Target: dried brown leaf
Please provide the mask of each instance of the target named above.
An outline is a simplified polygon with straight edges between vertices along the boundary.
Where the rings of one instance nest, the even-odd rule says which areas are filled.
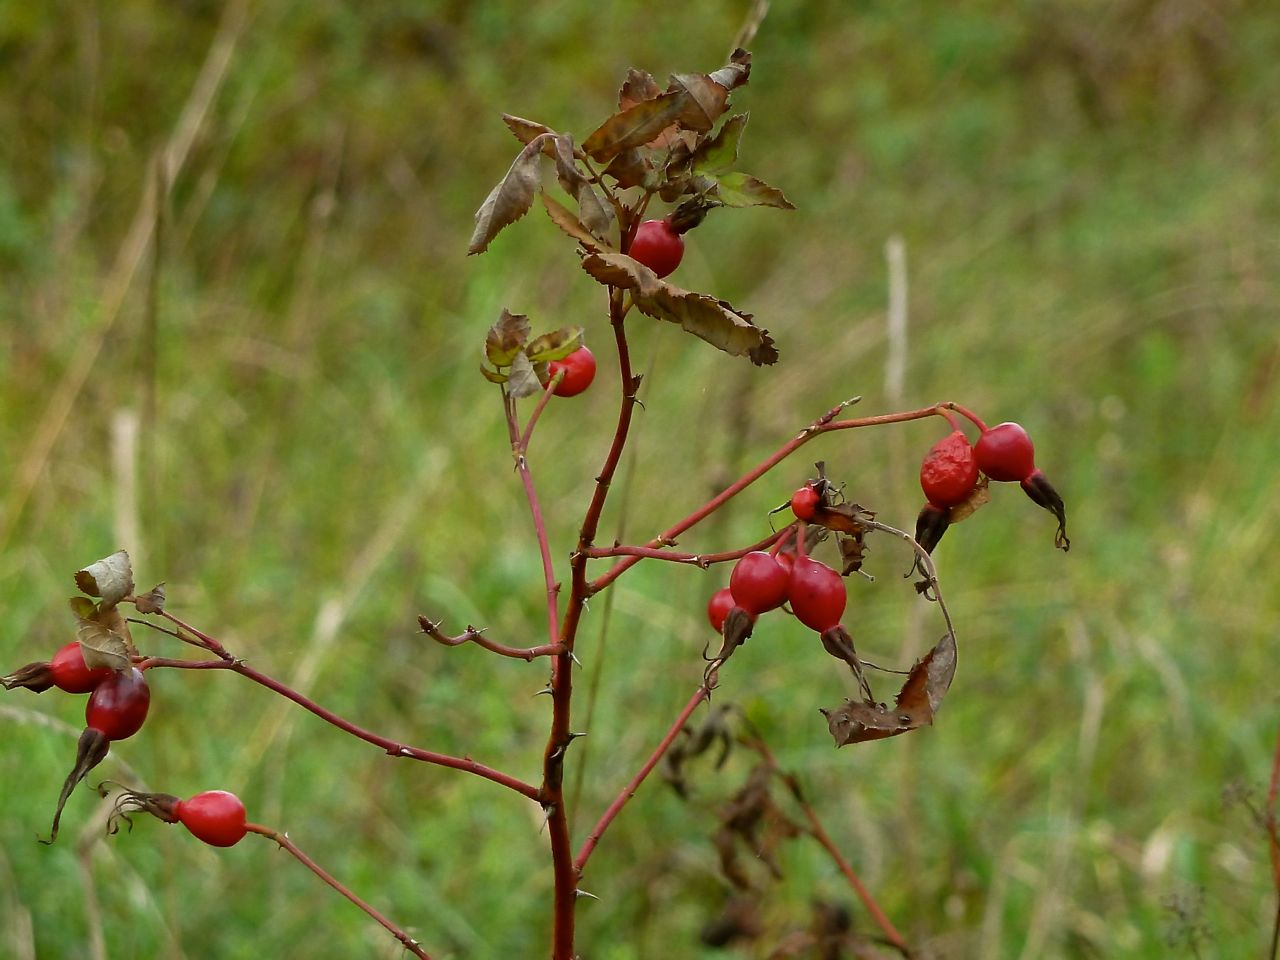
[[[687,95],[680,91],[668,91],[653,99],[641,101],[610,117],[583,142],[582,147],[597,162],[607,162],[621,152],[647,144],[675,122],[687,106]]]
[[[655,79],[648,71],[630,68],[619,92],[618,102],[620,111],[624,111],[641,102],[657,98],[662,92]]]
[[[982,474],[977,484],[966,500],[950,508],[947,518],[948,524],[954,524],[966,519],[990,501],[989,484],[989,478]]]
[[[75,581],[78,588],[89,596],[100,597],[102,605],[109,607],[113,606],[132,593],[134,585],[131,562],[127,552],[122,549],[76,572]]]
[[[498,319],[488,330],[485,341],[485,354],[488,360],[497,367],[509,366],[516,356],[523,351],[531,332],[531,324],[527,315],[513,314],[504,308]]]
[[[702,133],[709,132],[727,108],[729,89],[705,74],[679,74],[671,77],[668,93],[684,94],[684,103],[677,120],[682,127]]]
[[[578,169],[573,150],[572,138],[565,134],[554,139],[557,176],[561,187],[577,202],[579,210],[578,218],[591,234],[601,239],[606,238],[614,220],[614,211],[601,198],[585,175]]]
[[[618,186],[624,189],[644,185],[650,177],[651,169],[638,148],[634,148],[622,152],[613,158],[605,169],[604,174],[611,177],[617,182]]]
[[[127,669],[131,663],[131,657],[137,653],[130,639],[124,634],[97,620],[81,619],[78,625],[76,634],[86,665],[91,669],[102,667],[117,671]],[[127,626],[121,618],[120,623],[127,632]],[[111,612],[117,612],[114,607]]]
[[[510,131],[523,143],[527,145],[539,136],[546,135],[555,136],[555,131],[541,123],[512,115],[504,114],[503,121]],[[544,141],[542,149],[547,156],[553,156],[553,148],[549,143]]]
[[[709,78],[730,91],[748,83],[751,67],[751,54],[746,50],[739,48],[732,53],[728,64],[710,74]]]
[[[527,144],[513,162],[506,175],[493,189],[475,214],[476,225],[468,247],[469,255],[483,252],[499,232],[525,215],[531,206],[539,181],[538,161],[544,145],[552,139],[551,134],[540,134]]]
[[[166,598],[164,582],[153,587],[150,591],[137,597],[136,609],[142,614],[157,614],[163,612]]]
[[[542,190],[541,197],[543,205],[552,221],[560,230],[580,243],[590,252],[614,252],[609,244],[593,234],[573,213]]]
[[[916,663],[898,695],[893,707],[868,701],[850,701],[833,711],[821,711],[827,719],[830,731],[838,746],[896,736],[931,724],[952,681],[956,668],[957,654],[954,636],[948,632],[926,656]]]
[[[630,290],[637,308],[648,316],[674,323],[730,355],[747,357],[757,365],[773,364],[779,356],[768,331],[754,325],[751,315],[737,311],[731,304],[704,294],[687,291],[662,281],[650,270],[630,257],[620,254],[593,253],[583,259],[583,269],[603,284]]]
[[[507,386],[507,392],[514,398],[518,399],[540,393],[544,389],[533,364],[522,352],[514,358],[508,375]]]

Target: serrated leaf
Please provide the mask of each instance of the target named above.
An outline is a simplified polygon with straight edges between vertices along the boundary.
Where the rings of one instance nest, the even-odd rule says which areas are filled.
[[[737,161],[741,138],[749,118],[749,113],[735,115],[726,120],[714,136],[708,139],[696,150],[692,159],[692,170],[697,173],[712,174],[723,173],[732,169]]]
[[[751,175],[738,172],[729,172],[718,177],[712,194],[726,206],[733,207],[766,206],[794,211],[794,206],[780,190]]]
[[[603,251],[612,252],[613,248],[609,244],[592,234],[574,214],[544,191],[541,191],[541,200],[550,218],[561,231],[579,242],[590,251],[597,252]]]
[[[79,589],[90,596],[100,597],[103,606],[113,606],[135,590],[130,559],[126,551],[121,550],[76,572],[75,581]]]
[[[153,587],[150,591],[137,597],[136,608],[140,613],[147,614],[163,613],[166,597],[164,582]]]
[[[618,103],[620,111],[624,111],[641,102],[657,98],[662,92],[655,79],[647,71],[631,68],[628,73],[619,91]]]
[[[486,335],[485,344],[485,354],[490,363],[498,367],[508,366],[516,356],[522,352],[531,332],[531,323],[526,315],[513,314],[504,308],[499,318],[490,328]]]
[[[499,232],[525,215],[531,206],[539,181],[538,161],[544,144],[552,138],[549,134],[540,134],[528,143],[513,162],[506,175],[493,189],[475,214],[476,225],[468,247],[468,255],[482,253]]]
[[[606,237],[614,220],[614,212],[598,195],[587,177],[578,169],[573,151],[572,138],[558,135],[555,139],[555,158],[559,183],[565,191],[576,200],[579,210],[578,220],[594,235],[602,239]]]
[[[579,326],[569,326],[541,335],[528,344],[524,354],[535,364],[548,362],[562,359],[577,350],[583,344],[583,328]]]
[[[507,393],[514,398],[518,399],[540,393],[543,389],[533,363],[522,352],[513,360],[507,383]]]
[[[684,95],[684,102],[677,121],[682,127],[702,133],[709,132],[727,108],[729,89],[705,74],[679,74],[671,77],[668,93],[679,93]]]
[[[651,100],[644,100],[610,117],[583,142],[582,147],[597,162],[606,162],[623,151],[645,145],[674,123],[688,105],[687,95],[682,91],[668,91]]]
[[[838,746],[896,736],[931,724],[954,677],[957,659],[955,639],[949,631],[928,654],[915,664],[897,697],[893,707],[868,701],[850,701],[834,711],[821,711],[828,720],[829,729]]]
[[[582,266],[586,272],[601,283],[630,290],[636,307],[648,316],[674,323],[730,355],[747,357],[757,365],[773,364],[777,359],[778,353],[767,331],[754,325],[750,314],[740,312],[726,302],[707,295],[688,291],[662,281],[648,268],[626,255],[593,253],[584,258]]]
[[[503,114],[503,122],[518,140],[527,145],[540,136],[546,135],[555,136],[555,131],[543,124],[512,115]],[[544,141],[543,152],[548,156],[552,156],[553,152],[550,144]]]

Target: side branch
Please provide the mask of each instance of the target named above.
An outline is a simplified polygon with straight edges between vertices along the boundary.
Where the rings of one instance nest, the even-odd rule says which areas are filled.
[[[440,622],[434,622],[425,616],[419,616],[418,622],[424,633],[444,646],[455,647],[470,642],[501,656],[528,662],[540,657],[555,656],[565,652],[565,645],[559,641],[530,648],[511,647],[486,638],[483,629],[468,625],[464,632],[456,636],[450,636],[439,630]]]
[[[736,560],[748,553],[767,549],[776,543],[793,529],[789,526],[749,546],[735,550],[708,554],[695,554],[676,552],[655,547],[616,544],[609,548],[592,547],[583,552],[590,559],[621,557],[648,558],[693,565],[706,569],[714,564]],[[594,582],[591,589],[599,589]]]
[[[955,408],[955,403],[945,402],[909,411],[845,420],[834,419],[847,405],[839,405],[816,420],[760,463],[699,508],[643,546],[650,548],[661,548],[709,516],[731,499],[763,476],[813,438],[831,432],[912,421],[932,416],[944,416],[945,412]],[[641,559],[637,556],[625,556],[608,571],[593,581],[591,585],[594,592],[604,588]]]
[[[608,807],[587,836],[574,861],[574,868],[580,875],[603,834],[668,750],[697,707],[710,696],[710,685],[700,686],[690,699],[654,751]]]
[[[195,661],[160,658],[144,658],[138,663],[139,669],[168,668],[202,670],[229,670],[247,678],[281,695],[346,733],[382,749],[389,755],[411,759],[468,772],[506,787],[532,800],[540,798],[538,788],[519,779],[479,763],[467,757],[456,757],[406,745],[363,728],[336,714],[280,681],[258,671],[239,660],[230,657],[226,659]]]
[[[254,823],[247,823],[245,829],[274,841],[328,885],[363,911],[376,922],[389,932],[411,953],[422,960],[431,960],[430,956],[413,938],[330,874],[296,846],[286,834]]]

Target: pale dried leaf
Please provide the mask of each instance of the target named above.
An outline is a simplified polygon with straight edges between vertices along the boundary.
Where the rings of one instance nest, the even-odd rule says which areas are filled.
[[[540,134],[528,143],[515,160],[504,177],[492,190],[475,215],[476,224],[468,249],[469,255],[483,252],[500,231],[525,215],[531,206],[539,183],[538,161],[543,145],[551,139],[550,134]]]
[[[166,596],[164,583],[160,583],[144,594],[137,597],[136,609],[142,614],[157,614],[163,612]]]
[[[771,364],[778,359],[777,351],[767,331],[754,325],[750,314],[741,313],[726,302],[707,295],[688,291],[662,281],[648,268],[626,255],[594,253],[584,258],[583,269],[600,282],[631,291],[636,307],[646,315],[678,324],[684,329],[731,355],[746,356],[757,365]]]
[[[751,54],[747,51],[740,48],[732,52],[729,64],[709,74],[709,78],[727,89],[732,90],[747,83],[749,79],[751,67]]]
[[[533,363],[522,352],[513,360],[508,377],[507,392],[514,398],[518,399],[542,392],[543,387],[538,377]]]
[[[710,131],[728,106],[729,89],[704,74],[682,74],[672,76],[667,92],[684,94],[684,103],[677,120],[682,127],[703,133]]]
[[[76,634],[86,665],[91,669],[102,667],[117,671],[127,669],[131,663],[131,645],[124,636],[112,630],[96,620],[79,620]]]
[[[133,592],[134,584],[130,558],[125,550],[121,550],[76,572],[75,581],[80,590],[91,596],[100,597],[104,606],[113,606]]]
[[[573,151],[572,138],[558,135],[555,139],[555,158],[559,183],[564,190],[577,201],[579,209],[579,221],[595,236],[602,239],[606,237],[614,221],[614,212],[598,195],[587,177],[578,169]]]
[[[508,114],[503,114],[503,121],[510,131],[523,143],[527,145],[540,136],[546,135],[555,136],[555,132],[544,124]],[[548,156],[553,156],[553,149],[550,144],[544,141],[543,152]]]

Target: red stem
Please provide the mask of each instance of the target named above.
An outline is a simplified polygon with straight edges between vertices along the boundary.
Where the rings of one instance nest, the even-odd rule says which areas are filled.
[[[747,553],[764,550],[775,545],[792,531],[792,527],[787,527],[749,546],[735,550],[709,554],[697,554],[683,553],[645,546],[619,545],[609,548],[591,548],[584,552],[591,559],[597,559],[624,556],[655,559],[695,565],[705,569],[714,564],[739,559]]]
[[[545,523],[528,464],[525,441],[521,439],[514,400],[504,394],[510,440],[532,517],[543,569],[546,594],[549,644],[556,644],[559,638],[558,603],[559,584],[556,582]],[[541,409],[550,393],[544,390],[538,410]],[[531,433],[535,421],[531,419],[527,433]]]
[[[484,636],[483,629],[478,629],[469,625],[463,633],[456,636],[450,636],[439,631],[439,624],[431,621],[426,616],[418,616],[419,623],[424,633],[443,645],[453,647],[470,642],[501,656],[528,662],[540,657],[557,655],[565,651],[564,643],[557,642],[529,648],[512,647],[491,640]]]
[[[390,933],[410,952],[423,960],[431,960],[430,956],[413,938],[330,874],[296,846],[287,835],[264,826],[248,822],[245,827],[249,832],[256,833],[274,841],[328,885],[359,908]]]
[[[649,548],[661,548],[720,508],[728,501],[759,479],[810,440],[821,434],[842,430],[899,423],[940,415],[956,406],[948,402],[904,412],[839,421],[833,419],[843,407],[837,407],[805,428],[802,432],[699,508],[646,544]],[[590,588],[593,593],[607,586],[642,558],[628,555],[591,583]]]
[[[138,664],[141,670],[162,667],[184,669],[209,670],[225,669],[237,673],[285,697],[334,726],[355,737],[383,749],[388,755],[416,760],[465,771],[507,787],[533,800],[539,800],[539,791],[537,787],[466,757],[456,757],[409,746],[367,730],[326,709],[285,684],[235,659],[207,661],[195,661],[160,658],[145,658]]]
[[[1266,807],[1265,822],[1268,833],[1274,887],[1279,898],[1280,896],[1280,830],[1277,823],[1277,799],[1280,794],[1280,731],[1278,731]],[[1276,927],[1280,930],[1280,919]]]
[[[984,421],[969,409],[962,405],[952,402],[946,405],[971,421],[983,433],[987,432],[988,428]]]
[[[709,687],[703,686],[698,689],[682,710],[662,740],[643,765],[615,798],[589,833],[574,861],[574,868],[580,876],[602,835],[668,750],[697,707],[709,696]]]

